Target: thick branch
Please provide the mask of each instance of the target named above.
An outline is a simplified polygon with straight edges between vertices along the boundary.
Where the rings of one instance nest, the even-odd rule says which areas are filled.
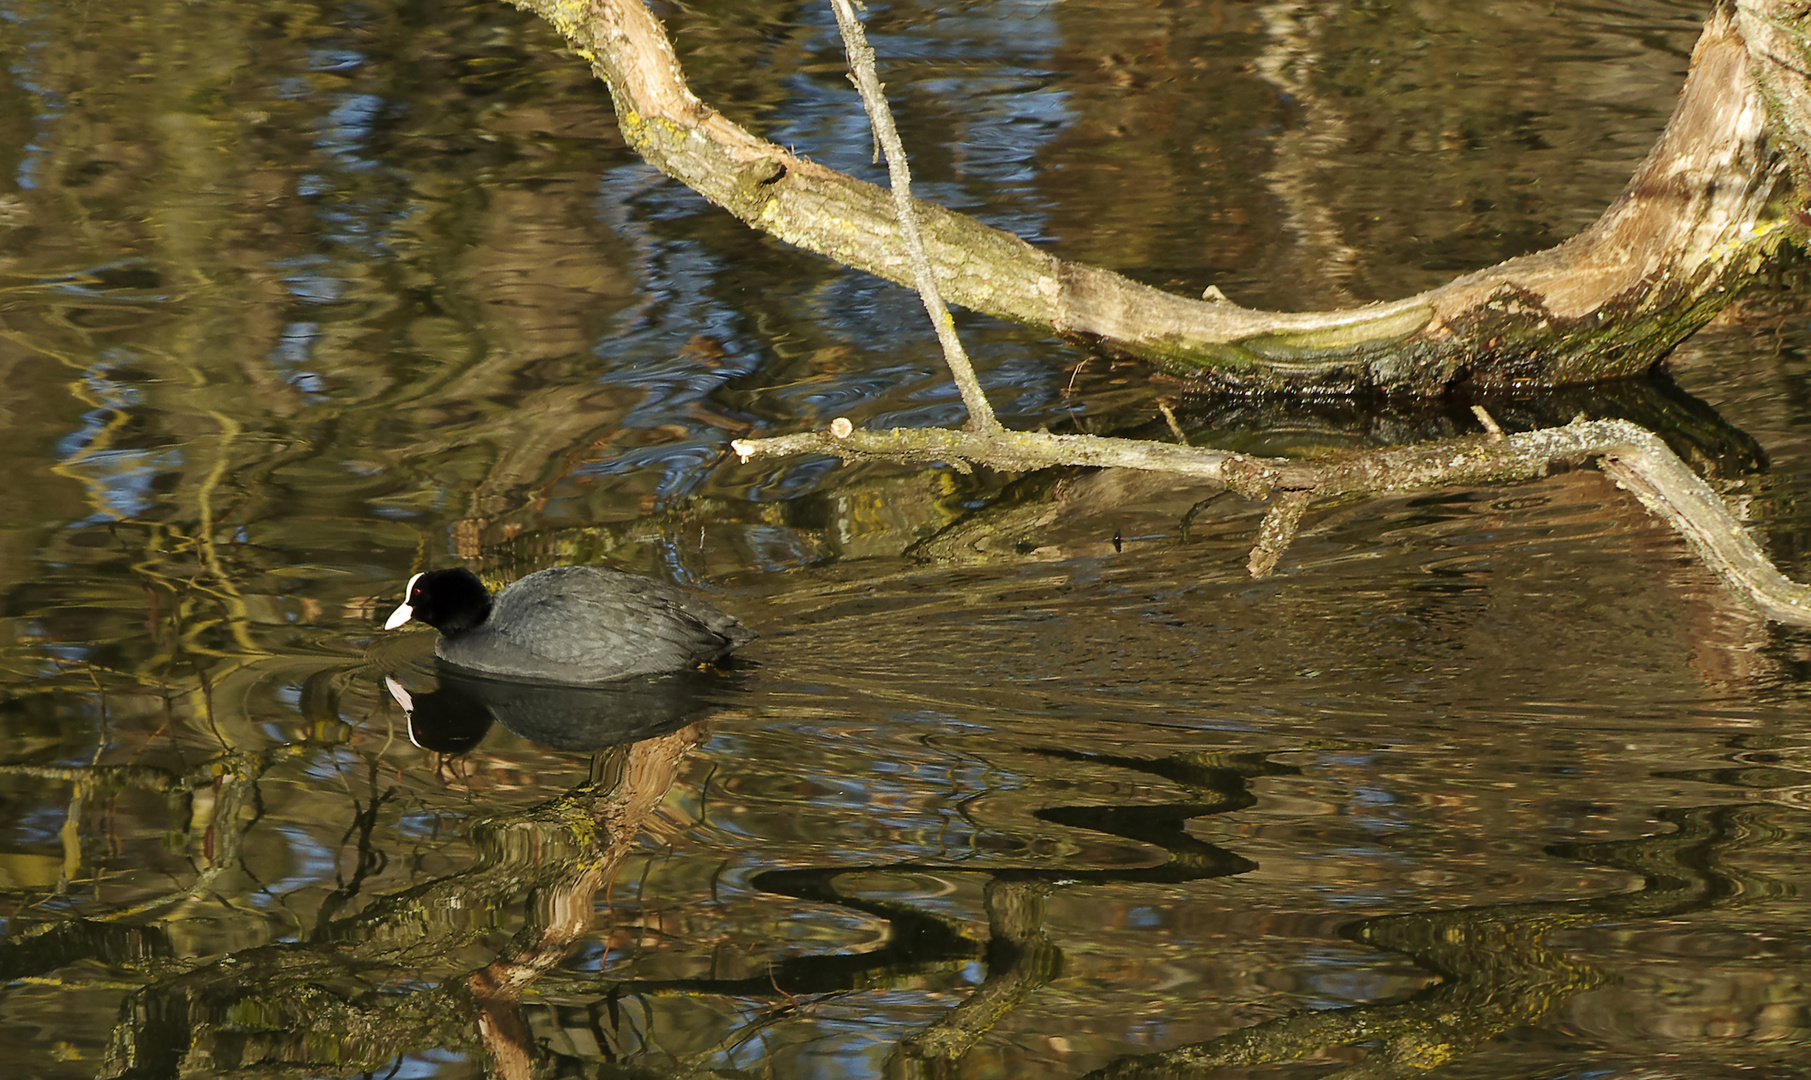
[[[1178,370],[1237,385],[1337,389],[1367,386],[1427,393],[1463,377],[1485,385],[1560,384],[1634,373],[1649,367],[1723,305],[1733,287],[1784,237],[1805,230],[1770,214],[1769,199],[1787,167],[1766,141],[1768,114],[1749,69],[1776,80],[1803,77],[1779,51],[1751,50],[1726,9],[1705,26],[1680,103],[1662,139],[1619,199],[1590,230],[1552,250],[1511,260],[1409,299],[1340,311],[1293,314],[1250,310],[1220,299],[1193,300],[1155,290],[1098,268],[1064,261],[967,217],[919,203],[928,253],[947,298],[972,309],[1079,338]],[[686,87],[670,42],[641,0],[513,0],[552,22],[609,83],[625,138],[652,163],[756,228],[859,269],[911,285],[910,268],[887,193],[755,137],[699,101]],[[1801,26],[1788,0],[1755,0],[1743,8],[1745,22]]]
[[[1811,10],[1799,3],[1795,9],[1773,0],[1750,0],[1735,5],[1737,27],[1747,45],[1755,80],[1770,115],[1769,131],[1774,147],[1787,157],[1800,195],[1811,191]],[[1806,201],[1802,196],[1794,202],[1802,216]]]

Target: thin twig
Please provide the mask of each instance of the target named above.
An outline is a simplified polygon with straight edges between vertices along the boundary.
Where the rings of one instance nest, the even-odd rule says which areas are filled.
[[[852,76],[888,162],[896,216],[922,300],[944,347],[945,357],[971,415],[966,431],[935,429],[860,431],[839,417],[827,431],[731,442],[740,459],[819,452],[850,460],[873,458],[917,463],[944,462],[962,470],[976,464],[1003,471],[1029,470],[1058,464],[1130,467],[1214,480],[1251,499],[1282,492],[1266,518],[1248,564],[1253,577],[1268,574],[1292,540],[1299,520],[1312,500],[1348,493],[1376,494],[1441,486],[1526,480],[1542,476],[1553,462],[1600,458],[1607,474],[1680,532],[1724,580],[1772,619],[1811,626],[1811,588],[1789,580],[1776,569],[1715,493],[1652,433],[1628,422],[1576,420],[1568,426],[1507,435],[1485,409],[1473,409],[1487,435],[1361,453],[1315,463],[1255,458],[1183,445],[1008,430],[999,425],[962,350],[922,244],[903,151],[875,71],[873,54],[849,0],[831,0],[853,69]]]
[[[1156,405],[1178,443],[1187,444],[1189,440],[1181,427],[1173,410],[1165,400],[1157,399]]]
[[[969,413],[969,429],[988,432],[1000,427],[955,331],[953,319],[945,305],[921,237],[918,216],[911,193],[911,179],[906,156],[876,72],[874,54],[849,0],[831,0],[852,68],[851,79],[860,95],[888,165],[890,186],[900,232],[913,272],[916,289],[935,330],[948,366]]]
[[[1643,372],[1682,335],[1725,303],[1755,257],[1771,251],[1799,229],[1790,215],[1770,215],[1769,193],[1790,184],[1788,155],[1770,153],[1762,99],[1749,74],[1751,64],[1778,81],[1802,80],[1783,56],[1753,55],[1721,6],[1699,39],[1679,106],[1654,156],[1598,222],[1562,246],[1520,256],[1398,301],[1336,311],[1286,313],[1252,310],[1212,297],[1198,301],[1151,288],[1101,268],[1063,260],[1009,233],[923,202],[918,207],[944,295],[961,306],[1150,361],[1177,373],[1202,374],[1256,390],[1295,387],[1321,393],[1361,387],[1438,395],[1461,367],[1481,386],[1549,384]],[[902,221],[888,193],[757,137],[689,91],[672,42],[645,0],[512,0],[548,20],[609,84],[626,140],[651,163],[746,223],[781,240],[908,286],[915,281],[898,232]],[[1584,305],[1558,320],[1540,303],[1498,311],[1501,290],[1534,288],[1553,303]],[[1688,208],[1663,178],[1708,169]],[[1673,327],[1670,333],[1646,333],[1649,324]],[[1649,257],[1623,258],[1632,244]],[[1770,11],[1797,0],[1766,0]]]

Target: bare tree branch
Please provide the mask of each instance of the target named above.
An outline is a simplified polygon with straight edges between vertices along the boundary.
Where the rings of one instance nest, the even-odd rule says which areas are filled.
[[[970,415],[970,428],[981,432],[1000,427],[954,328],[954,321],[942,298],[935,273],[926,254],[911,191],[911,179],[906,156],[878,77],[874,53],[849,0],[831,0],[852,68],[851,80],[859,92],[888,166],[891,191],[900,234],[909,258],[914,286],[933,325],[949,369]]]
[[[1621,199],[1586,233],[1549,252],[1514,260],[1399,304],[1314,316],[1274,316],[1209,299],[1219,352],[1263,339],[1292,358],[1283,367],[1314,376],[1327,350],[1397,368],[1385,383],[1449,378],[1456,357],[1481,347],[1510,362],[1499,374],[1560,381],[1613,371],[1631,355],[1648,365],[1720,304],[1725,283],[1786,232],[1763,212],[1786,162],[1765,145],[1766,108],[1748,72],[1748,52],[1729,8],[1719,8],[1696,48],[1686,90],[1668,129]],[[962,391],[972,413],[969,430],[858,431],[843,417],[827,430],[731,444],[741,458],[803,453],[1024,470],[1059,464],[1128,467],[1215,481],[1251,498],[1280,494],[1248,563],[1254,576],[1271,572],[1314,498],[1537,478],[1557,463],[1603,458],[1607,472],[1685,536],[1714,570],[1770,618],[1811,626],[1811,590],[1779,573],[1714,492],[1653,434],[1626,421],[1579,421],[1560,427],[1507,436],[1485,416],[1487,435],[1297,463],[1166,444],[1000,429],[972,373]],[[1031,294],[1065,305],[1089,291],[1076,285],[1096,272],[1063,264],[967,219],[909,200],[909,175],[866,42],[846,0],[834,0],[862,97],[893,172],[895,206],[875,206],[876,189],[787,154],[710,111],[686,89],[668,39],[640,0],[594,0],[582,10],[544,0],[516,0],[548,18],[584,52],[611,87],[625,135],[651,161],[741,215],[797,243],[813,235],[853,244],[835,256],[899,280],[899,263],[909,262],[959,381],[968,367],[938,296],[938,281],[953,280],[957,298],[995,296],[1031,268]],[[1175,325],[1142,310],[1114,341],[1176,340]],[[897,254],[912,247],[914,205],[930,224],[929,262]],[[1016,247],[1013,258],[976,278],[973,254],[987,245]],[[1557,322],[1579,327],[1609,321],[1621,327],[1586,341],[1548,333]],[[1513,366],[1557,341],[1571,345],[1537,373]],[[1754,0],[1754,18],[1805,18],[1771,0]],[[1411,369],[1443,342],[1462,348],[1415,375]],[[1492,313],[1496,336],[1478,341],[1479,309]],[[1471,289],[1466,314],[1441,306]],[[1380,324],[1394,348],[1372,355]],[[1102,309],[1130,319],[1132,309],[1115,300]],[[1665,319],[1655,317],[1661,307],[1681,308]],[[1074,330],[1063,317],[1044,324]]]
[[[1316,462],[1267,459],[1166,443],[1006,430],[990,436],[939,429],[897,429],[881,432],[858,431],[843,422],[832,429],[731,444],[743,458],[820,452],[848,460],[880,458],[894,461],[968,463],[1011,472],[1062,464],[1120,467],[1163,472],[1218,482],[1251,499],[1282,492],[1291,502],[1353,494],[1380,494],[1437,487],[1513,482],[1539,478],[1554,466],[1600,458],[1612,478],[1685,536],[1712,569],[1771,620],[1811,626],[1811,589],[1782,575],[1715,492],[1652,433],[1624,420],[1578,420],[1566,426],[1505,435],[1496,433],[1334,456]],[[1279,516],[1270,543],[1287,545],[1289,521]],[[1254,573],[1268,568],[1254,551]]]
[[[1555,385],[1643,372],[1722,307],[1734,289],[1780,241],[1807,236],[1806,226],[1771,200],[1790,168],[1769,137],[1774,128],[1751,68],[1770,85],[1803,83],[1804,57],[1778,45],[1789,33],[1751,44],[1742,29],[1779,24],[1801,33],[1808,17],[1788,0],[1754,0],[1744,5],[1742,26],[1723,4],[1705,27],[1677,110],[1661,139],[1621,196],[1589,230],[1556,248],[1507,261],[1407,299],[1338,311],[1285,313],[1245,309],[1210,290],[1202,300],[1165,293],[1101,269],[1060,259],[974,219],[919,202],[926,251],[944,295],[958,304],[1231,386],[1334,390],[1372,387],[1426,394],[1461,379],[1487,386]],[[647,160],[751,225],[791,243],[905,285],[914,280],[892,200],[885,192],[759,139],[698,100],[686,86],[670,41],[642,0],[511,0],[551,21],[610,86],[624,136]]]
[[[1258,538],[1254,543],[1247,564],[1248,571],[1253,578],[1266,577],[1273,571],[1281,556],[1294,540],[1299,524],[1311,501],[1311,492],[1290,489],[1279,494],[1261,523]]]

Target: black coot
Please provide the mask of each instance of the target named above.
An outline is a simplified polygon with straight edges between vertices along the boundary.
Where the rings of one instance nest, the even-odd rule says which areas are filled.
[[[497,676],[570,684],[594,684],[632,676],[687,669],[718,660],[757,636],[734,618],[694,595],[662,582],[599,567],[554,567],[520,579],[493,597],[477,576],[462,567],[417,574],[407,583],[405,600],[386,621],[384,629],[394,629],[416,618],[441,631],[435,653],[456,667]]]

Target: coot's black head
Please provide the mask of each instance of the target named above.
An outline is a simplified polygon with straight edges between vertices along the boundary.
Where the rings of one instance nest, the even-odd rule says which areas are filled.
[[[488,618],[492,605],[489,591],[475,574],[463,567],[417,574],[407,583],[405,600],[386,621],[384,629],[395,629],[415,618],[451,637],[479,627]]]

